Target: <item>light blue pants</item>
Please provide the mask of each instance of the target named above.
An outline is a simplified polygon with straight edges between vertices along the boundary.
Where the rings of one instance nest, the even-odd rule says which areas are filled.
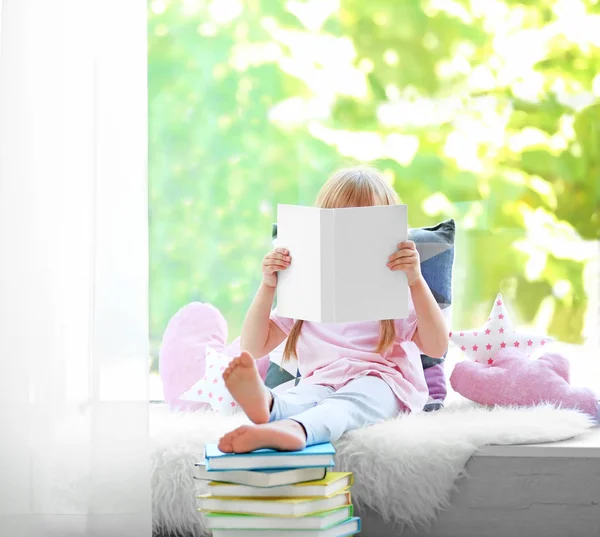
[[[330,387],[300,382],[297,386],[282,394],[273,394],[273,403],[269,421],[291,419],[300,423],[305,428],[307,435],[307,445],[336,441],[347,431],[367,426],[397,416],[403,409],[389,386],[382,379],[372,376],[366,376],[351,381],[337,391]]]

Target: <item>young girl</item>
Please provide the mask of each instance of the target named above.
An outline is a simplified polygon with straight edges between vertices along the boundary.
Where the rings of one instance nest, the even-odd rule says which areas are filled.
[[[274,298],[278,272],[291,266],[293,253],[279,247],[266,255],[262,264],[262,282],[245,318],[241,336],[242,355],[233,360],[223,374],[227,388],[254,425],[242,426],[220,438],[219,447],[223,452],[242,453],[266,447],[282,450],[297,450],[309,445],[338,440],[344,432],[394,417],[403,411],[421,411],[428,397],[419,351],[433,357],[442,357],[448,346],[448,333],[443,316],[420,271],[419,255],[412,241],[405,241],[386,259],[381,260],[392,271],[405,271],[409,286],[409,316],[405,319],[374,322],[316,323],[279,317],[276,310],[271,311]],[[398,195],[375,170],[355,168],[338,172],[327,181],[318,196],[316,205],[323,208],[335,208],[398,204]],[[283,360],[297,355],[302,378],[297,386],[283,394],[274,394],[262,383],[253,358],[267,355],[287,337]]]

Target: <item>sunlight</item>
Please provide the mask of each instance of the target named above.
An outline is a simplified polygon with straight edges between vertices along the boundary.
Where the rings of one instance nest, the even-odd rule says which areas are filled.
[[[303,81],[315,95],[344,95],[362,99],[366,98],[368,94],[368,88],[365,74],[354,66],[356,51],[351,40],[345,37],[337,37],[326,34],[311,34],[269,25],[269,30],[275,40],[289,49],[290,55],[284,55],[277,59],[278,66],[285,72]]]
[[[475,201],[474,202],[470,202],[463,204],[468,207],[467,211],[463,216],[463,225],[464,229],[476,229],[481,226],[477,224],[485,214],[485,208],[486,202]]]
[[[547,133],[536,127],[526,127],[516,132],[507,135],[508,147],[513,153],[522,153],[525,149],[537,146],[547,146],[550,139],[550,137]]]
[[[340,154],[357,158],[362,161],[369,162],[383,158],[390,158],[407,167],[413,159],[419,147],[419,140],[417,136],[411,135],[403,135],[395,133],[385,136],[372,132],[355,132],[330,129],[315,122],[309,126],[310,132],[317,138],[337,148]]]
[[[309,30],[314,32],[320,29],[328,18],[339,10],[340,6],[339,0],[310,0],[306,2],[300,2],[296,0],[288,0],[286,3],[286,9],[291,13],[296,16],[301,23]]]
[[[535,103],[540,101],[546,91],[545,85],[546,81],[543,75],[533,70],[522,74],[519,79],[512,82],[511,88],[515,96],[519,99],[530,102]]]
[[[587,13],[585,4],[580,0],[557,0],[554,4],[552,8],[557,18],[554,24],[556,34],[563,34],[570,41],[576,44],[586,53],[590,53],[590,47],[600,47],[600,16]]]
[[[243,5],[241,1],[237,0],[213,0],[208,7],[208,11],[212,19],[219,24],[224,25],[229,23],[241,15],[243,11]]]
[[[153,13],[157,15],[164,13],[167,8],[167,4],[166,0],[153,0],[151,3],[150,8]]]
[[[396,133],[392,133],[383,139],[382,157],[386,156],[397,161],[403,166],[407,166],[411,163],[419,148],[419,138],[414,135],[404,135]]]
[[[551,183],[538,176],[531,176],[527,182],[529,187],[543,198],[544,202],[548,204],[551,209],[556,209],[558,201],[556,193],[553,188]]]
[[[542,258],[549,254],[558,259],[570,259],[582,262],[588,262],[598,256],[598,245],[592,242],[582,240],[577,233],[569,223],[558,220],[555,215],[540,207],[533,209],[521,202],[520,209],[527,232],[528,240],[518,241],[514,245],[518,250],[530,255],[529,269],[526,270],[527,277],[533,279],[539,278],[539,268],[542,264]]]
[[[392,102],[382,103],[377,110],[377,116],[379,121],[382,125],[408,128],[411,127],[417,127],[438,126],[451,120],[455,117],[462,105],[460,101],[457,97],[452,97],[441,99],[418,98],[413,100],[402,98],[401,94]]]
[[[182,0],[183,4],[182,9],[182,13],[186,16],[191,16],[195,14],[200,10],[204,3],[199,0]]]
[[[471,14],[465,7],[455,0],[430,0],[424,3],[424,9],[428,16],[435,16],[438,12],[443,12],[458,19],[467,24],[471,23],[473,19]]]
[[[600,97],[600,74],[596,74],[593,80],[592,86],[592,90],[595,97]]]
[[[479,155],[479,145],[480,141],[477,135],[482,130],[480,125],[473,122],[474,132],[469,130],[451,132],[447,137],[444,147],[444,154],[454,160],[460,169],[476,172],[482,172],[484,168],[483,162]]]
[[[424,213],[433,217],[438,217],[442,215],[446,218],[456,218],[458,214],[456,205],[451,202],[443,192],[437,192],[423,200],[421,206]]]
[[[395,50],[389,49],[384,52],[383,58],[385,63],[390,66],[397,66],[399,62],[399,58],[398,54]]]
[[[330,115],[331,109],[335,100],[331,97],[318,96],[311,99],[304,99],[300,97],[292,97],[278,103],[271,108],[268,113],[269,120],[281,124],[284,128],[306,123],[315,120],[326,120]]]
[[[274,42],[246,43],[233,44],[231,56],[228,63],[235,69],[242,72],[247,70],[251,67],[255,67],[267,63],[274,63],[283,58],[283,52],[280,45]]]
[[[589,305],[586,313],[584,326],[582,335],[587,339],[596,343],[596,345],[600,344],[600,334],[598,328],[600,324],[600,255],[598,255],[589,260],[586,264],[583,274],[583,280],[586,294],[589,298]],[[600,241],[594,242],[598,254],[600,254]],[[600,367],[600,353],[598,353],[596,361]],[[598,379],[600,383],[600,375]]]

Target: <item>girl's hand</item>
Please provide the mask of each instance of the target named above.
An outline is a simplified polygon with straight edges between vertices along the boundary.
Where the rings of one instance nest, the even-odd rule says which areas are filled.
[[[395,271],[401,270],[405,272],[407,276],[409,286],[413,285],[421,279],[420,259],[419,254],[413,241],[406,241],[398,244],[398,251],[389,256],[387,265],[390,270]]]
[[[291,258],[287,249],[281,248],[275,248],[264,257],[262,264],[263,284],[269,287],[276,287],[277,283],[277,272],[288,268],[291,262]]]

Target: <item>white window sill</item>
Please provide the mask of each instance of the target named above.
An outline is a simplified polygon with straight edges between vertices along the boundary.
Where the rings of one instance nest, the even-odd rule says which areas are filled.
[[[557,457],[580,458],[600,458],[600,427],[597,426],[587,432],[565,441],[554,442],[539,444],[517,445],[489,445],[482,448],[476,453],[476,457]]]

